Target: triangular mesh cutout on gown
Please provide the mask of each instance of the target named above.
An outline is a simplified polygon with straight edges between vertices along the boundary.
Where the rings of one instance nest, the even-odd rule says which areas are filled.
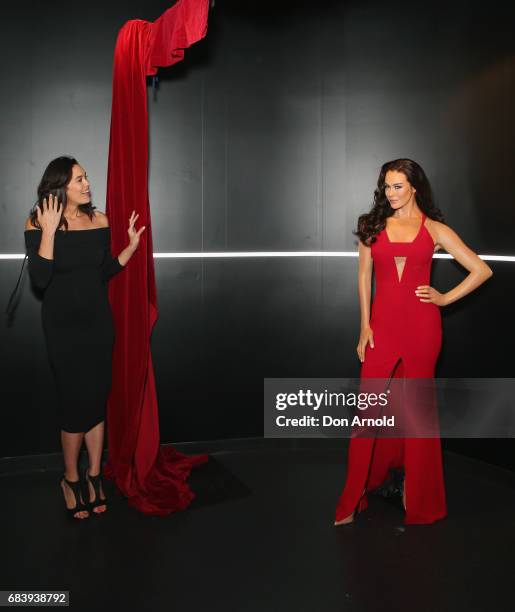
[[[402,279],[403,272],[404,270],[407,257],[404,257],[394,256],[397,272],[398,281],[400,282]]]

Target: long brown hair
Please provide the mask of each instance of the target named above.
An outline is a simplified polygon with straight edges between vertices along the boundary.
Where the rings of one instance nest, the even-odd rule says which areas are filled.
[[[428,179],[422,167],[413,160],[405,158],[400,158],[386,163],[382,165],[374,193],[373,206],[369,213],[362,214],[358,219],[357,230],[352,232],[365,244],[369,246],[377,240],[376,235],[386,227],[386,219],[394,214],[395,210],[391,206],[385,194],[385,176],[388,171],[395,171],[402,172],[410,183],[416,190],[415,197],[418,207],[430,218],[445,223],[443,215],[439,208],[435,205],[431,187]]]
[[[37,200],[31,209],[29,215],[33,226],[42,229],[37,220],[37,205],[43,213],[43,200],[47,197],[47,203],[50,194],[56,197],[58,202],[63,204],[63,208],[61,218],[58,229],[63,225],[68,231],[68,223],[64,214],[67,206],[66,187],[70,181],[73,175],[73,166],[78,164],[77,160],[70,156],[60,156],[51,161],[46,168],[41,179],[37,189]],[[87,215],[92,221],[95,207],[91,202],[79,205],[79,210]]]

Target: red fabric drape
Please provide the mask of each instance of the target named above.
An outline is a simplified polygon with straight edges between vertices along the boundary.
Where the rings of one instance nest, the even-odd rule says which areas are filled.
[[[127,244],[128,221],[133,209],[139,214],[135,229],[146,226],[138,248],[125,269],[110,282],[109,295],[115,326],[112,387],[107,406],[109,457],[103,472],[129,500],[129,505],[147,514],[163,516],[188,506],[194,496],[186,482],[192,467],[207,460],[207,455],[187,456],[169,447],[160,447],[158,411],[150,346],[150,336],[158,315],[154,269],[151,222],[148,194],[148,121],[146,76],[156,74],[158,67],[171,65],[183,59],[185,49],[205,36],[207,29],[208,0],[179,0],[153,23],[138,19],[127,21],[118,32],[114,56],[111,123],[108,167],[106,211],[110,219],[113,253],[119,253]]]

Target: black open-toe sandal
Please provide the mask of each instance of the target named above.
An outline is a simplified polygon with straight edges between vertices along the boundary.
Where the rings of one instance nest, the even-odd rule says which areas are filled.
[[[83,520],[79,517],[74,516],[77,512],[84,511],[88,511],[87,507],[81,499],[81,480],[73,481],[68,480],[64,475],[61,481],[64,481],[72,491],[74,493],[75,499],[76,504],[74,508],[69,508],[65,507],[67,513],[69,517],[76,519]]]
[[[86,471],[86,481],[90,481],[93,486],[95,494],[95,498],[93,502],[88,502],[88,506],[91,512],[96,508],[103,505],[107,505],[107,497],[101,498],[100,495],[100,484],[104,485],[103,482],[101,472],[94,476],[89,474],[89,471]],[[102,514],[106,511],[102,512],[94,512],[94,514]],[[88,488],[88,500],[89,498],[89,486]],[[105,494],[105,488],[101,487],[104,489],[104,496]]]

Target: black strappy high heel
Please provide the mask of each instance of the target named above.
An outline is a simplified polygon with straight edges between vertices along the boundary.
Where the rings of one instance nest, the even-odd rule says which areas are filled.
[[[95,514],[103,514],[103,512],[93,512],[95,507],[96,508],[103,505],[107,506],[107,497],[101,498],[100,495],[100,484],[104,485],[103,482],[101,472],[94,476],[89,474],[89,470],[86,471],[86,481],[90,481],[93,486],[95,494],[95,498],[93,502],[88,502],[88,508]],[[89,486],[88,488],[88,497],[89,495]],[[105,496],[105,489],[103,486],[104,492]]]
[[[76,481],[67,480],[63,473],[63,477],[59,484],[64,481],[72,491],[74,493],[75,499],[76,504],[74,508],[65,507],[67,513],[69,517],[82,520],[81,517],[76,517],[75,514],[82,511],[88,511],[87,507],[81,499],[81,483],[80,479]]]

